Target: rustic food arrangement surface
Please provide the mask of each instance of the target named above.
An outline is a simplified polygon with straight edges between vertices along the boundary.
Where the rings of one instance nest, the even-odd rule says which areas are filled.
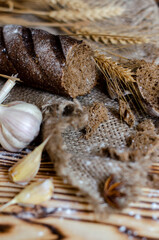
[[[158,239],[158,201],[159,177],[158,173],[159,151],[159,73],[158,42],[159,12],[157,1],[152,0],[130,1],[123,0],[117,1],[102,0],[72,1],[65,0],[7,1],[1,0],[0,5],[0,106],[0,141],[1,147],[0,162],[1,168],[0,177],[1,181],[0,186],[0,231],[1,239],[141,239]]]
[[[0,217],[0,227],[1,231],[0,235],[2,240],[7,240],[11,238],[16,240],[27,239],[92,239],[99,239],[103,240],[107,237],[109,239],[118,239],[122,240],[133,239],[158,239],[158,217],[159,219],[158,208],[159,194],[157,189],[143,188],[137,202],[131,203],[129,207],[125,208],[123,212],[119,214],[112,214],[103,221],[94,214],[94,207],[92,207],[87,199],[75,188],[72,185],[64,183],[62,179],[57,175],[54,167],[51,161],[44,155],[39,172],[35,178],[36,182],[39,179],[46,179],[50,177],[54,179],[54,194],[51,199],[33,208],[26,206],[13,205],[7,208],[5,212],[1,212]],[[34,148],[30,147],[19,153],[11,154],[1,149],[1,157],[0,161],[1,167],[0,180],[1,178],[0,195],[0,202],[3,204],[9,201],[20,192],[23,187],[10,182],[8,176],[7,169]],[[158,173],[158,164],[153,164],[150,170],[151,172]]]

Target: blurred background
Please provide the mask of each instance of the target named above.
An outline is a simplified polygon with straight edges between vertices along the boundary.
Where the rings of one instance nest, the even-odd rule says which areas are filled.
[[[119,60],[121,56],[128,58],[147,59],[147,61],[153,61],[158,63],[158,57],[156,53],[158,48],[159,11],[157,5],[159,2],[158,0],[132,0],[97,0],[99,1],[91,0],[33,0],[7,0],[9,1],[0,0],[0,25],[2,26],[6,24],[17,24],[29,27],[41,28],[56,34],[65,34],[79,38],[85,39],[94,49],[98,48],[109,56]]]

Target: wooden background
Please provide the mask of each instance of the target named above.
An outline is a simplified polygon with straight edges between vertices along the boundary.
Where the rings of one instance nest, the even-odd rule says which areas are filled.
[[[104,222],[97,218],[91,206],[84,196],[79,195],[78,190],[68,184],[64,184],[61,178],[57,176],[52,164],[47,156],[44,155],[40,170],[35,179],[37,179],[53,177],[55,188],[54,194],[51,200],[33,208],[26,206],[11,206],[4,211],[0,213],[0,240],[36,240],[40,239],[47,240],[60,240],[64,239],[75,240],[120,240],[133,239],[150,240],[159,239],[159,190],[147,189],[142,189],[142,193],[139,199],[136,203],[131,203],[129,207],[120,214],[111,214],[105,222]],[[11,183],[8,177],[8,168],[15,162],[26,154],[33,147],[19,153],[12,154],[0,149],[0,204],[3,204],[15,196],[22,188],[21,186]],[[159,171],[159,164],[152,165],[151,171],[158,173]]]

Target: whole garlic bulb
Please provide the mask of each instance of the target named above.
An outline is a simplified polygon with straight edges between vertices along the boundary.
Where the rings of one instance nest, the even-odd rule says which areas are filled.
[[[41,112],[35,105],[27,103],[20,101],[15,101],[17,102],[12,102],[6,105],[0,105],[0,143],[4,149],[5,149],[9,151],[15,152],[20,150],[27,146],[38,134],[40,129],[40,127],[42,120],[42,114]]]

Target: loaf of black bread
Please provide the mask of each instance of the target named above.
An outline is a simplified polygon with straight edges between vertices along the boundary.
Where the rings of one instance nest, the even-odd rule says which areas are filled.
[[[62,95],[67,95],[74,98],[80,95],[84,95],[90,92],[90,90],[96,85],[96,75],[95,64],[93,58],[93,53],[90,47],[86,43],[64,35],[53,35],[43,30],[28,28],[22,26],[12,25],[6,25],[0,28],[0,73],[3,74],[10,75],[18,73],[18,77],[23,81],[23,83],[29,86],[34,87]]]

